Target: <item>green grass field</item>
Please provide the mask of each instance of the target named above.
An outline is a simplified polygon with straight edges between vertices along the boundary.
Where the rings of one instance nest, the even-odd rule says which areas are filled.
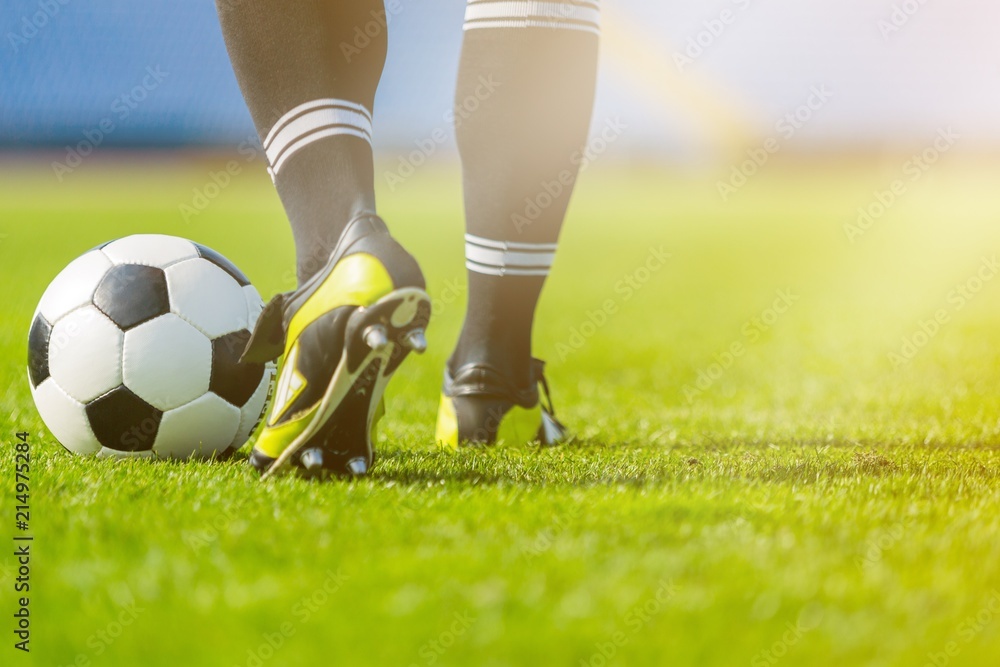
[[[428,355],[412,360],[394,382],[377,465],[370,478],[356,483],[257,482],[241,457],[228,463],[113,462],[73,458],[50,438],[32,406],[25,377],[25,341],[31,314],[45,285],[70,259],[108,238],[153,231],[189,237],[222,251],[248,272],[264,295],[291,288],[292,245],[278,202],[262,168],[247,169],[188,222],[180,212],[221,163],[163,160],[154,155],[123,162],[91,161],[58,183],[45,161],[6,162],[0,170],[0,283],[5,286],[0,358],[6,382],[0,405],[4,553],[0,601],[3,665],[525,665],[995,665],[1000,646],[1000,291],[990,268],[1000,246],[998,169],[951,159],[934,167],[852,243],[842,227],[901,175],[902,159],[824,166],[774,163],[724,204],[714,191],[717,175],[600,164],[584,174],[537,324],[536,353],[547,359],[558,414],[578,433],[577,442],[551,450],[519,448],[441,453],[431,442],[441,368],[456,337],[465,302],[459,193],[455,169],[429,166],[380,200],[383,214],[424,264],[435,305]],[[22,429],[32,438],[32,653],[13,650],[13,434]]]

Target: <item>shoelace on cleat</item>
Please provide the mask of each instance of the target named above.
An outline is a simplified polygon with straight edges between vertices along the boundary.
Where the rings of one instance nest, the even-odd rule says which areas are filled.
[[[566,428],[562,422],[556,418],[556,414],[553,401],[552,401],[550,388],[544,373],[545,361],[534,358],[532,360],[534,373],[537,381],[542,389],[542,394],[544,394],[545,402],[542,406],[543,410],[547,413],[559,430],[565,432]]]

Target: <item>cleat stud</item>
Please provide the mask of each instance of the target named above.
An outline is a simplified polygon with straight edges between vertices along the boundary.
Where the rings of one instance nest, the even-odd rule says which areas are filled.
[[[412,330],[405,335],[403,343],[418,353],[423,353],[427,348],[427,343],[423,328],[418,328]]]
[[[305,470],[311,473],[319,472],[323,467],[323,451],[319,448],[314,447],[303,451],[300,457],[300,461]]]
[[[386,329],[383,325],[373,325],[366,328],[363,334],[364,341],[372,350],[379,351],[383,349],[388,345],[389,341]]]
[[[252,467],[261,475],[266,475],[271,468],[275,461],[275,459],[267,456],[255,448],[251,453],[249,460]]]
[[[368,470],[368,463],[363,457],[357,457],[348,461],[346,465],[347,471],[354,476],[362,476],[366,474]]]

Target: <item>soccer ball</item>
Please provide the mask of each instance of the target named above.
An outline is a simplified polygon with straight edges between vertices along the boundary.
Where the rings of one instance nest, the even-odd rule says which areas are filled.
[[[263,306],[261,297],[242,272],[220,254],[188,240],[164,235],[134,235],[101,245],[72,261],[52,282],[42,296],[30,327],[28,373],[33,399],[45,424],[64,448],[81,455],[148,456],[175,458],[224,456],[243,446],[259,423],[266,408],[274,375],[274,365],[238,363]]]

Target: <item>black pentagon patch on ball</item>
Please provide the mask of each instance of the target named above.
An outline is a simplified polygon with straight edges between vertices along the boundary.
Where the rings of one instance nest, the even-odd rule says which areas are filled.
[[[40,313],[35,318],[30,328],[28,340],[28,365],[29,377],[33,387],[37,388],[42,382],[50,376],[49,365],[49,344],[51,336],[52,327]]]
[[[162,269],[143,265],[131,264],[123,264],[111,268],[102,279],[97,288],[93,300],[95,305],[124,331],[171,311],[166,277]]]
[[[162,412],[144,401],[124,386],[120,386],[87,404],[86,411],[90,424],[97,439],[103,446],[116,451],[133,452],[150,451],[154,443],[162,416]]]
[[[247,278],[235,265],[222,255],[208,247],[199,244],[195,244],[200,257],[209,261],[225,271],[237,281],[241,287],[250,285],[250,281]]]
[[[257,363],[238,362],[252,334],[247,330],[242,330],[221,336],[212,341],[212,366],[210,390],[233,405],[242,408],[251,397],[260,384],[265,371],[265,365]]]

